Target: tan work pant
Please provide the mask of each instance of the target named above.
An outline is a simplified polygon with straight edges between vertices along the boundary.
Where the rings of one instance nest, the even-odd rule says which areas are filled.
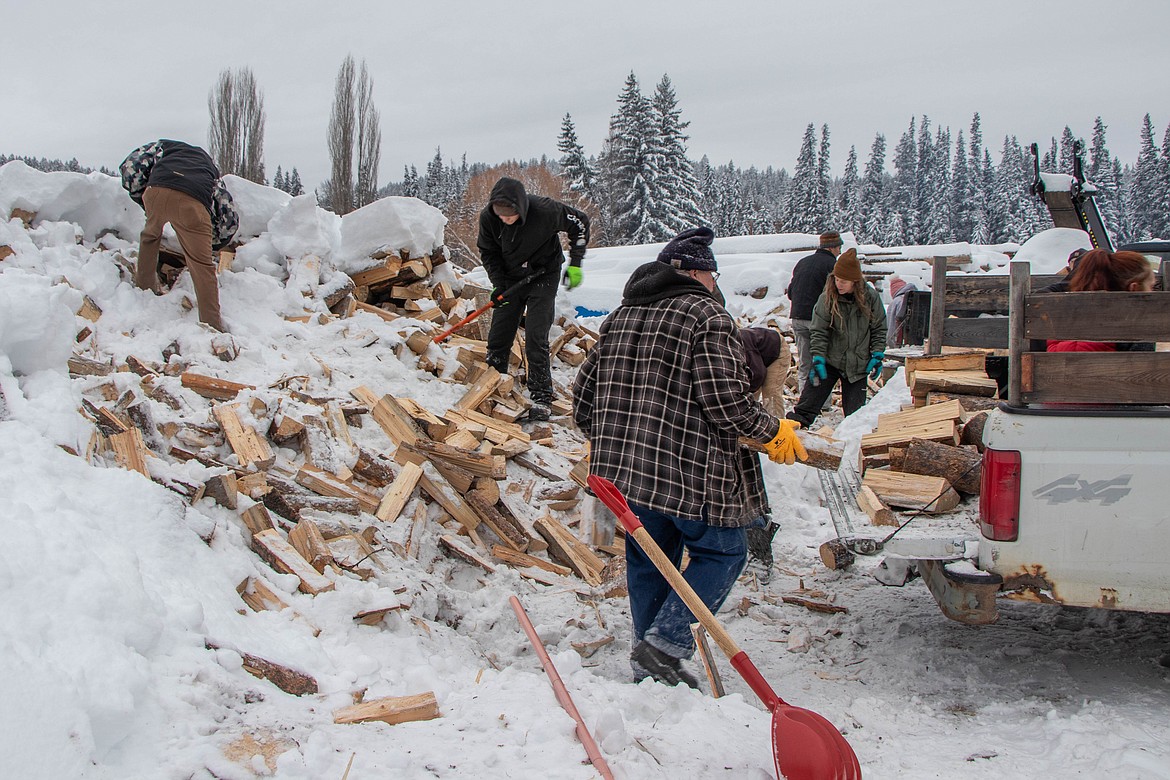
[[[170,223],[178,238],[196,293],[200,321],[220,331],[225,331],[221,316],[216,272],[217,268],[212,252],[212,228],[210,216],[206,207],[196,199],[180,191],[161,187],[148,187],[143,195],[147,223],[141,234],[135,281],[138,288],[158,291],[159,285],[157,270],[158,258],[164,224]]]

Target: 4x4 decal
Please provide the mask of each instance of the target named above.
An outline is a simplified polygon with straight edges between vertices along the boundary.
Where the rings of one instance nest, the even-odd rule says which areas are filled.
[[[1124,475],[1108,480],[1091,481],[1080,479],[1079,474],[1069,474],[1035,490],[1032,494],[1034,498],[1046,500],[1050,505],[1074,502],[1099,502],[1101,506],[1109,506],[1116,503],[1129,494],[1131,489],[1128,485],[1132,475]]]

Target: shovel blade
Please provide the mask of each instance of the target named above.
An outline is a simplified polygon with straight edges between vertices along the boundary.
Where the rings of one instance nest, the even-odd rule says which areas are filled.
[[[861,769],[854,751],[837,729],[824,717],[807,709],[779,703],[773,711],[772,726],[772,743],[778,777],[788,780],[861,780]]]

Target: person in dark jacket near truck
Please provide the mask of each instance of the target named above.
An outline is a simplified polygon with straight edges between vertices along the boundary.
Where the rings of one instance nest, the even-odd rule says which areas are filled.
[[[548,336],[553,321],[555,300],[564,258],[559,233],[568,234],[570,249],[569,265],[562,278],[569,289],[578,286],[584,277],[581,266],[589,239],[590,220],[583,211],[550,198],[528,195],[521,181],[503,176],[492,188],[488,206],[480,213],[477,245],[482,263],[493,286],[492,299],[527,279],[527,283],[494,308],[488,337],[486,362],[503,374],[507,373],[512,346],[522,317],[525,321],[525,348],[528,365],[527,383],[533,405],[527,417],[531,420],[548,420],[553,399]]]
[[[686,549],[691,559],[683,575],[708,607],[717,612],[744,566],[747,555],[746,527],[771,516],[757,455],[738,444],[739,435],[761,441],[772,461],[790,464],[808,456],[794,433],[799,426],[771,415],[748,394],[748,376],[734,321],[717,299],[715,289],[716,262],[710,248],[714,233],[706,227],[684,231],[666,245],[657,259],[634,270],[625,288],[621,305],[602,323],[599,339],[581,367],[573,386],[574,420],[590,441],[590,472],[610,480],[620,489],[646,529],[677,568]],[[680,662],[693,653],[692,614],[633,540],[626,545],[627,581],[633,624],[631,665],[636,681],[649,676],[667,684],[697,684]]]
[[[826,231],[819,236],[820,247],[813,253],[802,258],[794,267],[791,280],[786,292],[790,302],[790,315],[799,364],[798,379],[799,390],[803,388],[811,367],[810,332],[813,308],[825,287],[826,280],[832,271],[837,258],[841,254],[842,240],[837,231]]]
[[[136,287],[159,292],[158,261],[164,225],[170,223],[176,234],[195,289],[200,321],[219,331],[226,331],[221,315],[213,249],[225,246],[236,232],[238,221],[230,195],[220,180],[220,172],[212,159],[204,150],[181,141],[164,139],[141,146],[132,153],[119,165],[123,186],[146,213],[146,224],[142,232],[135,276]]]

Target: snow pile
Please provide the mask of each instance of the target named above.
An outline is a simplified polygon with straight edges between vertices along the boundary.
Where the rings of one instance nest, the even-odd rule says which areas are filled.
[[[231,194],[240,222],[234,241],[243,242],[256,237],[270,228],[269,221],[288,204],[293,196],[276,188],[259,184],[235,175],[225,175],[221,180]]]
[[[1069,255],[1076,249],[1093,249],[1090,238],[1085,231],[1068,228],[1053,228],[1041,232],[1026,241],[1015,255],[1012,260],[1030,262],[1032,274],[1055,274],[1066,270]]]
[[[411,258],[430,254],[443,245],[443,231],[447,221],[439,210],[415,198],[397,197],[385,197],[348,214],[342,218],[341,239],[336,258],[339,270],[354,274],[371,266],[369,258],[379,253],[398,254],[405,250]]]
[[[0,166],[0,215],[6,218],[16,209],[32,212],[39,221],[68,221],[80,227],[86,239],[92,241],[105,232],[114,232],[124,239],[137,239],[146,222],[143,213],[122,188],[119,179],[97,172],[87,174],[68,172],[47,173],[36,170],[18,159]]]

